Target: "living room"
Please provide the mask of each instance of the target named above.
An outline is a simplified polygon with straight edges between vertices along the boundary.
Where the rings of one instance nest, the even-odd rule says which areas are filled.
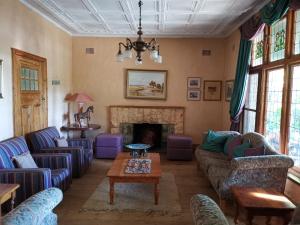
[[[240,203],[223,201],[222,196],[227,196],[220,186],[226,170],[231,168],[231,180],[242,180],[239,168],[243,161],[240,156],[233,156],[232,163],[226,157],[226,162],[214,161],[206,153],[217,153],[208,146],[204,153],[199,151],[210,137],[222,139],[223,149],[227,140],[236,135],[233,131],[238,131],[244,139],[239,145],[245,145],[247,140],[251,140],[251,147],[264,148],[263,156],[250,156],[263,158],[268,161],[249,161],[249,167],[243,173],[248,180],[235,185],[262,188],[274,188],[294,206],[299,203],[300,153],[297,103],[295,99],[299,59],[299,0],[264,1],[258,0],[237,1],[197,0],[190,1],[146,0],[139,7],[139,1],[79,0],[53,0],[49,1],[15,0],[7,1],[1,0],[0,5],[1,68],[0,79],[0,107],[1,119],[0,146],[11,138],[25,135],[28,147],[16,151],[31,153],[39,168],[51,168],[44,157],[55,154],[59,162],[70,169],[64,172],[65,181],[52,181],[52,185],[46,187],[59,187],[63,192],[48,188],[58,196],[53,208],[59,224],[228,224],[234,224],[235,209]],[[158,151],[160,176],[158,205],[154,202],[152,186],[139,194],[123,199],[119,193],[122,188],[130,193],[130,184],[116,184],[113,197],[114,203],[110,205],[109,180],[115,157],[103,157],[102,143],[118,143],[117,150],[128,152],[132,143],[154,144],[137,140],[132,130],[136,124],[161,124],[159,147],[149,151],[148,155]],[[44,144],[37,139],[45,134],[39,130],[48,126],[50,135],[67,138],[73,149],[50,150],[42,156],[36,144]],[[198,205],[199,213],[193,211],[193,196],[199,194],[208,196],[212,215],[226,220],[220,223],[209,221],[210,216],[198,218],[205,206]],[[141,55],[142,65],[134,59],[138,51],[131,47],[132,57],[126,56],[129,44],[127,37],[133,42],[137,39],[140,14],[144,42],[150,46]],[[129,82],[147,81],[133,76],[163,77],[163,82],[148,87],[154,94],[149,97],[147,90],[138,94],[129,90],[136,87]],[[70,129],[75,122],[73,115],[87,110],[88,106],[94,106],[86,121],[82,118],[83,126]],[[38,193],[33,189],[19,199],[21,190],[28,190],[22,186],[13,191],[17,195],[15,207]],[[7,168],[17,169],[14,163],[0,169],[0,183],[11,183],[6,173]],[[75,138],[92,140],[79,150]],[[292,217],[294,207],[283,218],[297,224],[296,216]],[[80,132],[89,122],[97,127],[80,133],[88,138],[79,138]],[[266,216],[254,217],[253,224],[265,224]],[[271,224],[282,224],[282,219],[271,214]],[[248,219],[244,210],[238,224],[246,224]],[[222,170],[213,170],[215,163],[222,164]],[[229,131],[226,139],[216,131]],[[258,137],[244,135],[249,132],[258,132]],[[40,81],[34,71],[45,76]],[[15,156],[9,153],[8,160],[15,160]],[[83,156],[79,156],[85,148],[89,151]],[[7,212],[6,202],[3,206],[3,215]],[[35,117],[36,109],[41,110],[39,117]],[[151,159],[154,172],[156,158]],[[33,74],[26,78],[26,69]],[[252,165],[262,165],[253,171]],[[141,198],[135,205],[131,200]],[[117,146],[111,146],[109,155]],[[230,200],[237,200],[237,193]],[[86,101],[76,100],[82,96]],[[27,80],[32,85],[27,89]],[[251,62],[248,66],[249,55]]]

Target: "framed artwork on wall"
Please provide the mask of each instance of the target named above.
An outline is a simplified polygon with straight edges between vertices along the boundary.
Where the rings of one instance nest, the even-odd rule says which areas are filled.
[[[230,101],[231,99],[231,98],[233,91],[234,84],[234,80],[227,80],[225,83],[225,99],[226,101]]]
[[[199,77],[188,77],[187,80],[187,86],[189,89],[192,88],[196,89],[200,89],[201,85],[201,78]]]
[[[200,90],[188,90],[187,93],[187,100],[190,101],[200,101],[201,97],[200,94]]]
[[[140,99],[162,100],[166,100],[167,96],[167,70],[140,70],[128,69],[126,72],[126,79],[125,98]]]
[[[2,91],[3,83],[3,60],[0,59],[0,99],[4,98],[3,97],[3,92],[2,94],[3,89]]]
[[[222,91],[222,81],[216,80],[205,80],[204,83],[204,93],[203,100],[208,101],[221,101]]]

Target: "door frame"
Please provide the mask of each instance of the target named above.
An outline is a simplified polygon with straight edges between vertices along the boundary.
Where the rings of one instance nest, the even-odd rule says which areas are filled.
[[[45,99],[44,103],[45,115],[43,118],[45,122],[45,124],[48,124],[48,95],[47,74],[47,59],[24,51],[13,48],[11,48],[12,55],[12,59],[13,91],[13,110],[14,132],[14,136],[16,136],[16,127],[20,125],[21,123],[20,113],[19,109],[21,108],[21,101],[20,103],[21,92],[19,87],[16,87],[16,85],[20,75],[19,74],[17,63],[17,56],[23,57],[32,60],[40,62],[42,67],[41,69],[43,74],[42,79],[43,95]]]

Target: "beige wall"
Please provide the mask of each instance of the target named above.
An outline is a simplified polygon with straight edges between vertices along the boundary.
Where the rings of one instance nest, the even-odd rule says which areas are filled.
[[[107,107],[110,105],[131,105],[182,106],[186,107],[185,126],[185,133],[192,136],[195,143],[199,143],[202,132],[208,129],[222,129],[222,102],[194,101],[186,101],[187,89],[187,77],[200,77],[211,80],[222,80],[224,73],[224,39],[159,39],[163,60],[163,64],[157,64],[150,61],[148,54],[143,55],[144,63],[140,66],[134,65],[134,59],[121,63],[116,62],[115,58],[118,48],[118,42],[126,40],[123,38],[93,38],[75,37],[73,40],[73,88],[75,92],[82,91],[92,96],[94,100],[95,113],[93,115],[93,121],[102,125],[102,131],[107,131],[108,126],[107,121]],[[144,69],[158,69],[168,70],[168,94],[167,101],[141,100],[130,100],[124,98],[125,68]],[[88,47],[95,48],[95,55],[86,55],[84,49]],[[210,49],[212,52],[211,56],[202,56],[202,49]]]
[[[16,48],[34,54],[47,58],[48,70],[48,106],[49,110],[48,115],[49,121],[49,125],[61,126],[63,122],[63,115],[66,111],[66,105],[63,101],[65,94],[71,91],[72,59],[72,38],[66,33],[62,31],[52,24],[37,14],[26,7],[17,0],[2,0],[0,3],[0,13],[1,17],[0,24],[0,59],[3,59],[4,63],[3,91],[4,99],[0,99],[0,140],[8,138],[14,135],[13,130],[13,109],[12,86],[12,71],[11,48]],[[61,84],[58,86],[51,86],[52,79],[60,80]]]
[[[229,80],[234,80],[235,78],[236,67],[239,48],[240,37],[240,33],[238,29],[237,31],[233,32],[225,41],[225,52],[224,56],[225,60],[224,75],[224,81]],[[230,127],[230,119],[229,112],[230,102],[224,100],[223,98],[223,121],[222,125],[223,125],[222,129],[227,131]]]

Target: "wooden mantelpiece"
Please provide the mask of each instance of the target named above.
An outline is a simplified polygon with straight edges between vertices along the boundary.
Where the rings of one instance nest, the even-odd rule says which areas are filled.
[[[108,114],[109,124],[109,131],[112,133],[120,133],[120,123],[147,123],[168,124],[174,124],[176,134],[184,134],[184,121],[185,107],[175,106],[143,106],[121,105],[112,105],[107,109],[109,110]]]

